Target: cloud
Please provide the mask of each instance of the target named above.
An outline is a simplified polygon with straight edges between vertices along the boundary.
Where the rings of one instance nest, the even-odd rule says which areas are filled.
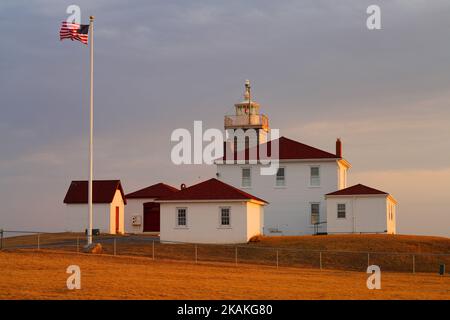
[[[119,177],[130,190],[158,181],[191,183],[214,175],[214,167],[174,167],[169,160],[171,130],[182,127],[191,128],[193,120],[203,120],[206,127],[223,127],[223,115],[233,109],[233,103],[241,98],[243,80],[252,79],[254,97],[268,115],[272,126],[281,129],[282,134],[332,152],[336,136],[344,140],[344,154],[353,165],[351,174],[358,178],[360,173],[381,171],[406,172],[444,170],[450,157],[449,128],[450,42],[441,40],[448,37],[450,5],[447,1],[381,1],[383,30],[373,33],[365,28],[366,8],[372,1],[338,1],[330,0],[286,1],[158,1],[79,0],[84,22],[90,14],[96,15],[95,36],[95,176],[104,178]],[[0,121],[0,200],[9,214],[0,216],[0,225],[21,223],[31,216],[49,216],[57,229],[61,198],[70,179],[86,178],[88,117],[88,49],[76,43],[58,41],[59,26],[71,1],[47,0],[19,1],[0,2],[2,47],[0,54],[0,93],[2,109]],[[402,194],[400,186],[395,192],[401,195],[403,207],[412,201],[411,214],[417,217],[430,200]],[[40,205],[31,214],[23,196]],[[393,183],[386,173],[387,188]],[[441,210],[432,212],[439,219]],[[392,175],[410,182],[407,177]],[[40,30],[38,36],[29,30]]]

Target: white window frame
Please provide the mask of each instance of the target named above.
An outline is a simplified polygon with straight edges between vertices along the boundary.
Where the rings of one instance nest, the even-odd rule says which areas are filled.
[[[309,187],[313,188],[317,188],[321,187],[321,169],[320,165],[313,165],[309,166]],[[318,185],[313,185],[312,182],[312,170],[313,168],[317,168],[318,170]]]
[[[287,186],[286,177],[286,167],[282,166],[280,166],[277,170],[276,174],[275,175],[275,188],[285,188]],[[282,185],[278,185],[278,171],[279,169],[283,169],[284,171],[284,176],[283,183]]]
[[[231,229],[231,224],[232,220],[231,215],[232,217],[231,208],[230,206],[221,206],[220,208],[219,206],[218,220],[219,228],[224,229]],[[228,209],[229,215],[229,224],[227,225],[223,225],[222,222],[222,210],[224,209]]]
[[[313,225],[314,225],[312,217],[313,215],[312,209],[313,205],[318,205],[318,215],[317,222],[320,222],[321,203],[319,202],[310,202],[309,204],[309,208],[310,224]]]
[[[241,187],[244,188],[251,188],[252,186],[252,172],[251,167],[241,167]],[[249,184],[248,186],[244,185],[244,178],[243,171],[245,170],[249,170]]]
[[[346,203],[337,203],[336,207],[337,211],[336,218],[339,219],[346,219],[347,217],[347,207]],[[339,217],[339,212],[340,214],[339,206],[342,205],[344,206],[344,217]]]
[[[177,207],[175,211],[175,228],[181,229],[185,229],[188,228],[188,208],[186,207]],[[185,210],[185,225],[180,225],[179,222],[179,210]]]

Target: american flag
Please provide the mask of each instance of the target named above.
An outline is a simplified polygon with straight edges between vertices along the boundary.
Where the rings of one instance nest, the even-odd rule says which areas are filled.
[[[87,45],[88,43],[88,37],[89,25],[83,25],[74,23],[70,23],[66,21],[65,20],[62,24],[60,31],[60,40],[66,39],[77,40]]]

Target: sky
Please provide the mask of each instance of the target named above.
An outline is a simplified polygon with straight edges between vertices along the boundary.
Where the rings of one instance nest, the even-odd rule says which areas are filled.
[[[399,202],[397,232],[407,234],[450,236],[450,41],[450,2],[446,0],[363,0],[201,1],[139,0],[121,1],[1,0],[0,6],[0,228],[45,231],[64,230],[64,197],[71,180],[87,179],[88,171],[89,49],[79,42],[59,41],[59,25],[67,18],[66,7],[72,4],[80,5],[82,23],[88,23],[89,15],[95,15],[95,112],[94,175],[96,179],[121,179],[126,193],[162,181],[177,186],[181,183],[191,184],[214,176],[215,167],[205,165],[175,166],[170,160],[170,134],[177,128],[193,129],[193,120],[202,120],[205,128],[223,128],[223,115],[232,113],[234,103],[242,99],[244,80],[251,79],[253,97],[269,117],[271,127],[280,129],[282,135],[333,153],[336,137],[342,138],[345,158],[352,163],[348,184],[362,183],[391,193]],[[367,30],[367,6],[377,4],[381,9],[381,30]]]

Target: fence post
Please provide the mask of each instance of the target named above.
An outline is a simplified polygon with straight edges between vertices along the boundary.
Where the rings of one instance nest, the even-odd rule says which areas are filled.
[[[279,267],[279,250],[276,250],[276,260],[277,270]]]
[[[412,259],[413,257],[413,274],[415,274],[415,255],[413,255]]]
[[[197,243],[195,246],[195,262],[197,265],[198,257],[198,252]]]
[[[153,239],[152,244],[152,260],[155,260],[155,242]]]
[[[40,250],[40,233],[38,233],[37,236],[37,250]]]
[[[320,259],[320,270],[322,270],[322,253],[321,251],[319,255]]]
[[[116,256],[116,238],[114,238],[114,256]]]
[[[79,236],[77,236],[77,248],[76,249],[78,254],[79,252]]]
[[[4,232],[3,229],[0,229],[0,250],[4,249],[3,248],[3,236]]]
[[[238,263],[238,249],[239,248],[235,247],[235,263],[236,267]]]

